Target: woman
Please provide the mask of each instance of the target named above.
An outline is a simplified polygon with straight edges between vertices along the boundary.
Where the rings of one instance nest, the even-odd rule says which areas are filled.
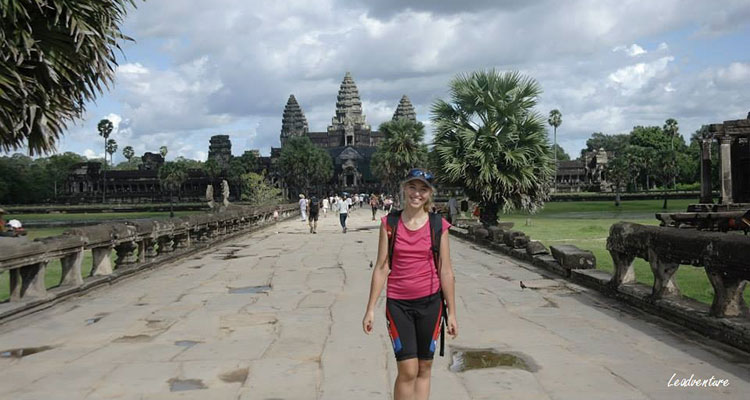
[[[387,215],[381,219],[377,262],[373,272],[368,303],[363,321],[363,330],[368,334],[372,332],[375,305],[387,280],[386,318],[397,362],[398,372],[394,387],[394,400],[417,399],[423,400],[429,398],[431,370],[444,298],[446,303],[447,323],[447,333],[455,338],[458,333],[455,309],[454,278],[450,257],[447,231],[451,225],[442,219],[443,233],[440,238],[439,264],[436,268],[431,249],[430,225],[428,211],[431,207],[434,190],[431,174],[420,169],[412,169],[401,184],[405,206],[399,218],[391,263],[389,267]]]

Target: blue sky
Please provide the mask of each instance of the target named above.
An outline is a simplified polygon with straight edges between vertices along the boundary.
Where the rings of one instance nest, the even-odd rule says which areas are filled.
[[[58,151],[73,151],[93,157],[102,155],[102,143],[96,132],[96,123],[107,116],[118,126],[113,136],[121,148],[131,144],[138,155],[168,145],[168,160],[178,156],[205,160],[211,134],[230,134],[235,155],[252,148],[268,154],[271,146],[278,146],[282,112],[288,96],[293,93],[305,111],[311,131],[324,131],[334,114],[337,90],[345,72],[350,71],[359,87],[364,112],[373,129],[390,118],[402,94],[410,96],[419,119],[426,124],[428,141],[432,136],[428,112],[433,101],[446,96],[447,84],[458,73],[487,68],[522,71],[538,80],[544,91],[536,111],[545,116],[555,107],[563,113],[563,124],[558,130],[558,143],[575,158],[592,132],[625,133],[637,125],[661,125],[669,117],[677,119],[686,138],[703,124],[744,118],[750,109],[750,23],[750,1],[723,1],[720,8],[714,2],[665,0],[657,2],[637,1],[546,0],[497,2],[484,0],[463,4],[448,0],[406,2],[393,0],[374,2],[337,0],[260,2],[232,0],[141,1],[128,15],[123,30],[137,41],[124,44],[114,88],[87,107],[86,118],[71,126],[59,144]],[[124,159],[118,152],[115,161]]]

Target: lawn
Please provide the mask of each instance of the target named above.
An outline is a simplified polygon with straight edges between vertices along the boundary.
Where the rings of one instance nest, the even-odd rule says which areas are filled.
[[[581,202],[558,202],[548,203],[542,211],[534,215],[515,213],[500,216],[500,220],[514,222],[514,229],[522,231],[533,239],[540,241],[547,246],[558,244],[572,244],[584,249],[592,251],[597,261],[597,268],[609,272],[613,272],[613,262],[606,248],[606,240],[611,225],[622,220],[647,225],[658,225],[659,221],[655,219],[654,213],[662,211],[662,200],[636,200],[623,202],[618,209],[611,201]],[[703,269],[690,266],[683,266],[676,272],[676,281],[683,295],[708,304],[712,303],[713,291]],[[648,262],[637,258],[634,264],[637,281],[649,285],[653,285],[653,277]],[[685,211],[688,205],[696,201],[690,200],[669,200],[668,211]],[[750,291],[746,290],[744,294],[746,300],[750,302]]]
[[[33,221],[69,221],[92,220],[121,220],[132,219],[155,218],[169,218],[169,212],[112,212],[110,213],[46,213],[24,214],[6,214],[5,220],[18,219],[23,223]],[[174,211],[175,217],[197,214],[204,214],[204,211]]]

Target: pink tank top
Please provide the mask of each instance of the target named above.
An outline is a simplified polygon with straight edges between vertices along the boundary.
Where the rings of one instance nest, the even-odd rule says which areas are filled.
[[[420,228],[413,231],[406,228],[403,222],[399,219],[393,253],[391,269],[387,283],[387,298],[403,300],[415,299],[431,295],[439,290],[440,283],[432,255],[429,220]],[[446,235],[451,225],[446,220],[442,219],[442,232]],[[387,224],[387,216],[381,219],[382,224]]]

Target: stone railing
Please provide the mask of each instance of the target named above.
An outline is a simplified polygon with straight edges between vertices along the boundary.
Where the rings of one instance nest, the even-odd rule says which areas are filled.
[[[110,281],[205,248],[215,243],[272,223],[275,206],[255,208],[238,206],[216,214],[195,215],[161,220],[133,220],[71,229],[60,235],[17,243],[15,239],[0,241],[0,273],[8,271],[10,278],[10,301],[0,305],[0,320],[19,312]],[[45,286],[46,265],[55,260],[61,260],[62,273],[59,285],[48,291]],[[279,219],[285,219],[299,213],[298,206],[290,204],[280,207]],[[82,273],[85,251],[91,251],[92,258],[91,273],[85,278]],[[111,256],[114,249],[116,256],[114,263]]]
[[[710,311],[711,316],[724,317],[750,316],[747,305],[743,297],[743,292],[750,277],[750,237],[739,234],[710,232],[641,225],[627,222],[620,222],[612,225],[607,242],[607,248],[612,256],[615,270],[610,284],[614,288],[618,288],[622,285],[636,282],[633,264],[635,258],[641,258],[649,262],[654,276],[654,282],[651,294],[651,300],[680,297],[680,291],[674,280],[674,275],[680,265],[685,265],[703,268],[714,290],[714,296]]]
[[[624,302],[649,314],[658,316],[743,350],[750,351],[750,313],[743,297],[743,292],[750,277],[750,237],[735,233],[705,232],[653,226],[646,226],[624,222],[613,224],[606,244],[614,263],[614,274],[596,268],[596,259],[591,252],[569,245],[555,245],[547,249],[543,244],[512,228],[512,223],[504,223],[487,229],[474,221],[458,219],[449,233],[517,259],[526,261],[551,273]],[[713,303],[710,307],[693,299],[681,296],[673,276],[680,265],[704,268],[715,292]],[[636,257],[649,261],[654,275],[654,283],[652,287],[636,282],[633,262]]]

